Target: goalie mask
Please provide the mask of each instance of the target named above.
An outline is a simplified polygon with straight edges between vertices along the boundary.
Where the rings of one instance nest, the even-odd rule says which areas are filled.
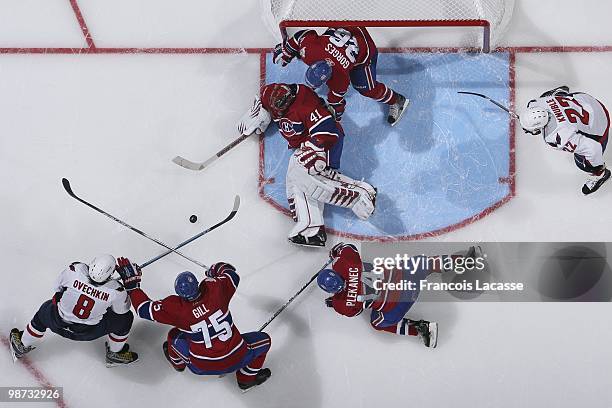
[[[274,84],[267,85],[263,88],[262,95],[262,106],[272,113],[273,118],[281,118],[295,100],[297,92],[297,88],[295,85],[281,84],[276,83]]]
[[[549,113],[546,109],[539,107],[530,107],[523,112],[520,117],[520,124],[524,131],[533,135],[537,135],[541,134],[542,130],[548,123],[550,118]]]

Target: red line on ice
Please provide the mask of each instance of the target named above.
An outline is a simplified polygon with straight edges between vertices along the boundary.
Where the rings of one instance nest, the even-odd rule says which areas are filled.
[[[48,388],[55,387],[46,377],[30,360],[27,356],[26,356],[19,359],[17,364],[21,363],[26,369],[35,379],[41,387]],[[6,348],[10,350],[9,340],[5,335],[0,335],[0,341]],[[61,408],[66,408],[67,406],[62,396],[59,400],[55,401],[57,406]]]
[[[90,32],[80,9],[78,5],[77,0],[69,0],[74,13],[78,23],[80,27],[84,37],[87,44],[90,49],[95,49],[96,47]]]

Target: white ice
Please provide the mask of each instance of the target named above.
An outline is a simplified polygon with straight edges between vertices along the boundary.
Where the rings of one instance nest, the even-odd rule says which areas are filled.
[[[295,248],[285,241],[292,222],[260,199],[257,193],[258,142],[250,139],[203,173],[189,172],[169,162],[176,153],[201,161],[235,137],[235,124],[260,86],[258,54],[130,55],[0,54],[0,164],[3,275],[0,330],[4,335],[14,326],[22,328],[43,301],[50,297],[54,278],[69,261],[87,261],[101,251],[143,262],[163,250],[69,198],[61,188],[60,178],[69,177],[76,192],[167,243],[177,243],[225,216],[236,193],[243,198],[242,208],[234,221],[188,247],[184,252],[208,264],[223,259],[235,264],[243,279],[231,306],[235,322],[242,331],[254,330],[325,262],[326,252]],[[312,287],[268,328],[273,340],[267,363],[274,375],[265,385],[242,396],[231,375],[221,379],[174,373],[164,360],[160,347],[168,327],[137,320],[129,342],[142,358],[135,366],[105,369],[102,340],[76,344],[51,334],[29,358],[51,383],[64,387],[67,407],[147,406],[274,407],[368,407],[387,404],[421,407],[537,407],[609,407],[612,402],[609,372],[612,360],[609,304],[468,304],[464,303],[416,304],[412,316],[438,321],[441,327],[439,348],[427,351],[416,339],[380,334],[371,329],[366,318],[344,319],[327,311],[320,291]],[[610,241],[612,187],[584,199],[579,190],[584,178],[575,168],[570,155],[559,153],[519,131],[516,135],[517,197],[491,215],[463,229],[435,238],[444,241]],[[276,35],[263,23],[260,1],[79,0],[79,4],[97,47],[273,47]],[[600,1],[519,0],[506,43],[513,46],[612,45],[612,3]],[[612,107],[611,52],[517,54],[517,106],[522,106],[535,95],[562,83],[591,93]],[[0,0],[0,47],[83,47],[85,42],[68,0]],[[185,269],[203,272],[179,257],[170,256],[146,269],[142,287],[154,298],[171,294],[174,275]],[[380,46],[453,45],[448,31],[411,30],[407,35],[375,31]],[[13,365],[6,347],[0,355],[0,386],[36,386],[37,382],[22,364]],[[197,225],[187,222],[191,213],[199,216]]]

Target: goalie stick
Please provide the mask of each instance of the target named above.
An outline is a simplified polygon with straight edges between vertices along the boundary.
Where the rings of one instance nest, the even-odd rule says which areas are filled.
[[[172,159],[173,162],[181,167],[195,171],[199,171],[205,168],[239,144],[248,138],[251,135],[243,135],[233,141],[211,157],[203,162],[199,163],[197,162],[193,162],[180,156],[177,156]]]
[[[266,327],[284,310],[313,282],[318,276],[319,272],[315,273],[307,283],[303,285],[301,289],[296,293],[284,304],[260,327],[258,331],[262,331]],[[322,266],[319,270],[325,269],[328,266],[333,262],[333,258],[330,258],[326,264]]]
[[[62,178],[62,184],[68,195],[85,205],[98,212],[104,215],[127,228],[146,238],[171,251],[197,265],[205,269],[209,268],[202,263],[194,259],[187,256],[157,239],[150,236],[138,229],[117,218],[105,211],[81,198],[74,193],[71,187],[69,180],[65,178]]]
[[[459,91],[456,93],[461,94],[472,95],[480,97],[489,101],[500,108],[508,113],[512,118],[516,119],[520,119],[519,115],[509,109],[505,106],[491,98],[483,94],[465,91]]]
[[[177,250],[199,238],[204,235],[205,235],[233,219],[237,212],[239,208],[240,204],[240,197],[236,194],[234,201],[234,205],[231,211],[227,217],[221,221],[214,225],[199,233],[177,245],[173,250]],[[172,250],[167,250],[167,251],[147,261],[140,266],[141,269],[152,264],[153,263],[173,252]]]

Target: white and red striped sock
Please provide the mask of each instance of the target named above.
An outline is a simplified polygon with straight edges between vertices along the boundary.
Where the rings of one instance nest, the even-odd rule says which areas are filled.
[[[110,333],[112,334],[108,334],[107,339],[108,337],[108,343],[110,351],[114,352],[118,352],[122,349],[126,342],[128,338],[128,335],[121,336],[119,335],[114,334]]]
[[[44,331],[40,331],[36,329],[29,323],[23,333],[21,340],[25,347],[33,346],[36,347],[42,340],[45,333]]]

